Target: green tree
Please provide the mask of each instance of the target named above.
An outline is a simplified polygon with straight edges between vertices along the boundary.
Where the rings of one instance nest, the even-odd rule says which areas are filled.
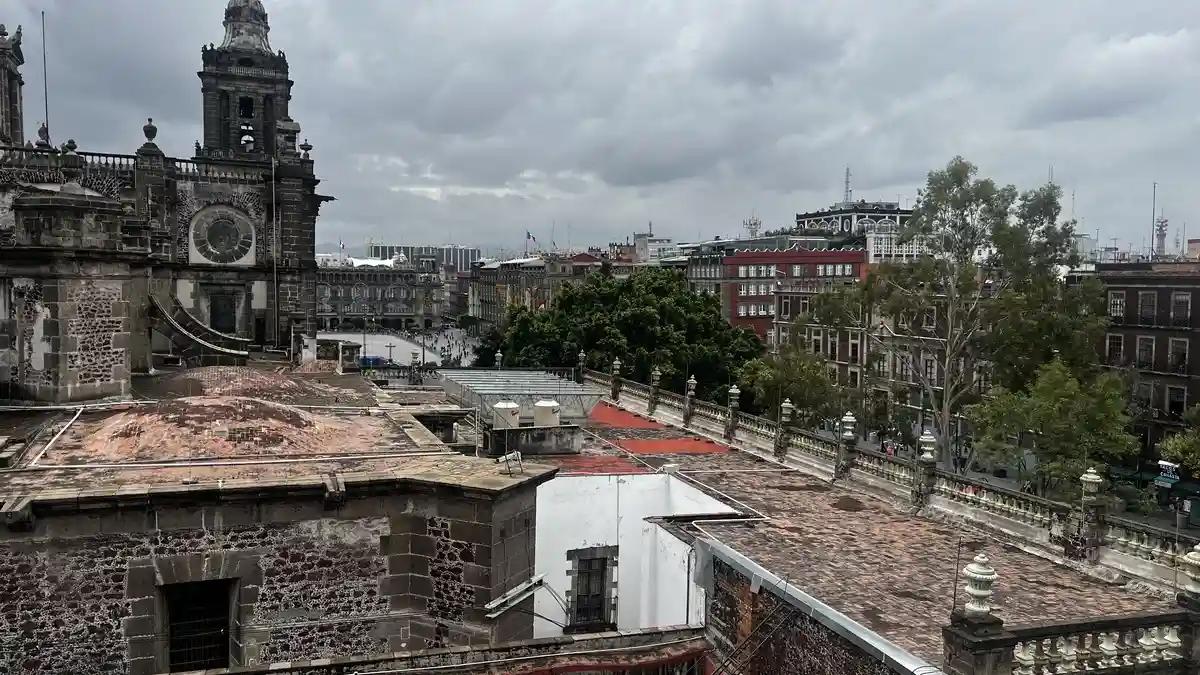
[[[786,397],[795,407],[794,423],[806,427],[816,427],[821,421],[839,416],[843,395],[837,386],[831,382],[823,360],[796,344],[787,344],[776,354],[767,355],[748,362],[741,370],[739,381],[744,394],[750,395],[756,408],[772,419],[778,419],[779,406]]]
[[[904,367],[932,408],[933,427],[946,459],[958,412],[976,398],[976,364],[989,359],[989,343],[997,356],[1025,355],[1010,377],[1007,363],[998,364],[1007,382],[1016,383],[1027,378],[1055,349],[1039,343],[1036,321],[1025,326],[1023,313],[1029,304],[1064,294],[1059,267],[1071,261],[1072,222],[1059,222],[1061,189],[1051,184],[1019,194],[1014,186],[997,186],[992,180],[978,177],[977,167],[958,156],[943,169],[930,172],[902,239],[921,243],[930,253],[906,264],[881,265],[861,286],[819,296],[812,309],[817,321],[826,325],[866,330],[873,350],[880,350],[891,363]],[[1021,326],[1020,339],[1016,330],[1010,338],[1003,335],[1015,324]],[[1084,352],[1095,353],[1090,342]],[[1053,317],[1038,315],[1046,322]]]
[[[999,386],[988,399],[967,409],[967,414],[975,430],[973,452],[981,458],[997,460],[1017,467],[1019,481],[1029,481],[1040,495],[1072,494],[1080,475],[1089,467],[1100,469],[1137,451],[1137,440],[1126,431],[1130,420],[1127,413],[1126,386],[1120,374],[1102,373],[1089,380],[1080,381],[1061,358],[1056,357],[1038,369],[1035,380],[1027,391],[1013,392]]]
[[[718,297],[692,292],[683,276],[674,270],[647,268],[620,279],[604,274],[593,274],[581,283],[564,285],[551,307],[538,311],[511,307],[497,342],[485,339],[477,352],[479,365],[492,365],[495,351],[502,351],[505,366],[576,366],[578,351],[587,353],[587,367],[608,371],[614,358],[621,358],[623,375],[638,381],[647,382],[651,370],[656,366],[661,370],[663,386],[682,392],[686,378],[693,373],[698,381],[698,396],[720,401],[740,366],[761,354],[762,345],[752,332],[731,327],[722,316]]]
[[[1186,426],[1184,430],[1171,435],[1160,441],[1157,446],[1163,458],[1180,464],[1187,468],[1194,475],[1200,475],[1200,405],[1195,405],[1188,409],[1184,416]]]

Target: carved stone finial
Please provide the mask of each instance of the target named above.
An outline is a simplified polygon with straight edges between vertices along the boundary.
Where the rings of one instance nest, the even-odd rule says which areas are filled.
[[[75,152],[78,147],[78,145],[75,140],[71,138],[64,144],[62,149],[64,153],[69,154],[75,154]]]
[[[309,154],[313,147],[308,141],[306,137],[303,142],[299,147],[303,152],[303,158],[307,159],[311,158]]]
[[[1191,595],[1200,597],[1200,544],[1198,544],[1183,557],[1182,566],[1185,573],[1188,578],[1186,589]]]
[[[934,458],[934,452],[937,440],[928,430],[924,430],[918,440],[918,447],[922,454],[921,457],[924,458],[927,454],[930,459]]]
[[[795,409],[794,405],[789,398],[785,398],[780,407],[780,421],[784,424],[789,424],[792,420]]]
[[[145,136],[147,143],[153,143],[156,137],[158,129],[156,125],[154,125],[152,118],[147,117],[147,123],[143,127],[143,132]]]
[[[5,24],[0,23],[0,38],[8,37],[8,33]]]
[[[47,124],[43,120],[37,132],[38,138],[37,147],[50,148],[50,136]]]
[[[852,412],[847,411],[840,420],[843,440],[854,440],[856,437],[856,429],[857,421]]]
[[[967,580],[965,593],[969,596],[965,608],[965,615],[976,618],[988,616],[991,612],[991,599],[994,593],[993,586],[999,575],[990,565],[990,560],[981,551],[962,571]]]

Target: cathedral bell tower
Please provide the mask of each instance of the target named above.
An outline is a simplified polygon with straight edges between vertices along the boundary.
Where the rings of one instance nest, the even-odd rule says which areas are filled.
[[[273,52],[269,43],[267,14],[260,0],[230,0],[224,14],[225,35],[221,44],[202,47],[203,70],[198,73],[202,83],[204,139],[199,155],[213,158],[267,161],[278,152],[295,151],[295,126],[287,115],[292,82],[288,77],[288,64],[282,51]]]
[[[0,145],[21,146],[24,142],[23,130],[22,91],[23,80],[18,69],[25,63],[21,48],[22,31],[19,25],[14,34],[10,36],[4,25],[0,23]]]

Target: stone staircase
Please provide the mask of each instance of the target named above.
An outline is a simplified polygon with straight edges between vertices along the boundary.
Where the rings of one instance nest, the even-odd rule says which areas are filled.
[[[206,325],[186,310],[173,295],[166,299],[157,294],[151,294],[151,308],[150,317],[155,329],[170,340],[175,352],[179,354],[188,367],[219,365],[245,365],[249,357],[249,340],[219,332]]]

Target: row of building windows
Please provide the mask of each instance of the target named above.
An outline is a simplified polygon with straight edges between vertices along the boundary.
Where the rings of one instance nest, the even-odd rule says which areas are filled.
[[[1158,291],[1137,291],[1137,318],[1144,323],[1152,323],[1158,318]],[[1175,292],[1171,294],[1170,317],[1173,321],[1190,322],[1191,292]],[[1115,319],[1124,319],[1126,315],[1127,296],[1130,291],[1119,290],[1108,292],[1108,302],[1109,316]]]
[[[773,303],[738,303],[738,317],[755,316],[775,316],[775,308]]]
[[[834,264],[791,264],[791,277],[848,277],[857,276],[857,265],[853,263],[838,263]],[[774,278],[779,272],[777,265],[738,265],[738,278]]]
[[[768,265],[738,265],[738,277],[743,278],[762,277],[773,278],[776,273],[776,265],[772,264]]]
[[[1186,373],[1188,369],[1189,340],[1184,338],[1168,338],[1168,348],[1166,368],[1170,372]],[[1157,366],[1155,360],[1156,341],[1154,336],[1135,336],[1134,341],[1133,365],[1138,368],[1153,369]],[[1107,334],[1105,350],[1106,361],[1111,365],[1125,365],[1127,360],[1125,344],[1127,336],[1120,334]]]
[[[411,291],[404,287],[375,287],[359,285],[350,287],[340,287],[318,286],[318,298],[347,298],[388,299],[418,297],[424,292],[415,290]]]
[[[772,291],[772,285],[769,283],[757,283],[743,284],[738,284],[738,296],[770,295]]]

